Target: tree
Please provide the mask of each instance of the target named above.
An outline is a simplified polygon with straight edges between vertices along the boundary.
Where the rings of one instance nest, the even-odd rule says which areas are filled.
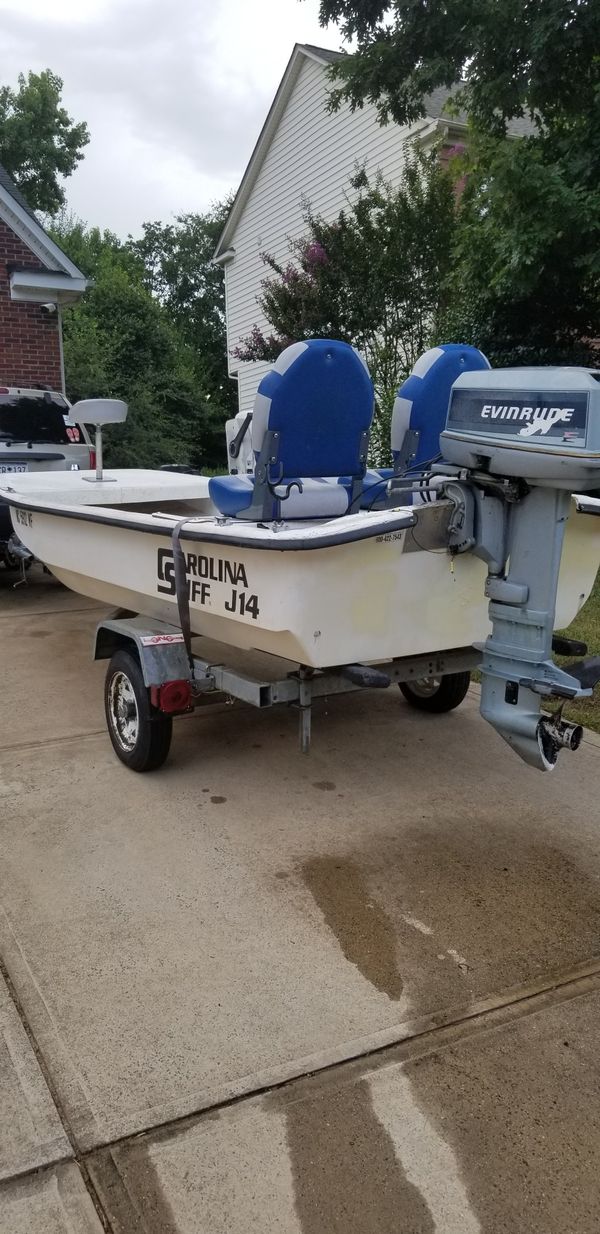
[[[471,128],[463,169],[468,186],[462,198],[450,299],[452,308],[446,325],[505,360],[594,361],[594,340],[600,338],[600,9],[598,0],[507,0],[502,5],[486,0],[448,0],[444,5],[425,0],[394,0],[392,6],[379,0],[320,0],[321,22],[340,21],[346,38],[356,38],[356,53],[342,59],[330,69],[334,79],[331,106],[375,104],[382,122],[392,119],[405,125],[425,114],[425,95],[440,85],[453,92],[453,104],[466,110]],[[514,117],[529,120],[530,134],[520,140],[506,139],[508,124]]]
[[[332,222],[314,214],[308,204],[304,211],[306,235],[289,243],[292,260],[283,266],[267,253],[262,258],[273,273],[263,281],[260,307],[275,333],[266,336],[257,325],[235,352],[241,360],[271,359],[291,341],[308,337],[334,337],[351,343],[363,353],[374,381],[378,408],[371,447],[375,462],[386,462],[389,451],[389,423],[396,390],[436,331],[443,306],[443,289],[448,273],[454,226],[454,195],[451,179],[440,163],[437,151],[413,152],[408,155],[401,183],[395,190],[380,177],[370,185],[364,172],[359,170],[349,184],[354,197]]]
[[[392,0],[320,0],[320,23],[338,22],[346,39],[356,39],[357,53],[339,60],[330,70],[337,84],[331,105],[336,106],[345,98],[354,106],[362,106],[366,99],[377,105],[381,120],[408,124],[425,114],[423,98],[436,87],[456,88],[456,101],[467,110],[480,130],[503,134],[510,118],[526,115],[546,125],[563,124],[566,116],[576,119],[598,105],[600,25],[600,8],[596,0],[503,0],[502,5],[490,0]]]
[[[447,288],[447,310],[441,329],[449,337],[465,338],[479,346],[495,364],[597,364],[600,360],[600,180],[595,185],[577,173],[582,166],[576,144],[557,152],[551,136],[509,142],[473,135],[466,164],[470,169],[461,203],[452,268]]]
[[[144,263],[146,286],[165,308],[186,342],[201,355],[205,380],[210,388],[211,397],[215,403],[233,415],[237,409],[237,391],[228,374],[225,317],[225,297],[223,268],[212,263],[214,251],[231,207],[231,199],[227,198],[203,214],[193,213],[177,216],[174,224],[151,222],[144,224],[142,239],[129,241],[130,248]]]
[[[54,215],[65,204],[65,194],[57,178],[70,176],[83,156],[83,149],[90,139],[86,122],[76,123],[61,105],[63,83],[61,78],[48,69],[38,74],[19,75],[17,91],[8,86],[0,87],[0,161],[22,191],[30,207]]]
[[[67,391],[71,399],[102,396],[122,397],[131,407],[126,423],[113,429],[107,439],[107,461],[113,465],[154,467],[171,462],[210,467],[222,465],[225,457],[224,428],[225,410],[210,401],[210,382],[204,371],[202,358],[180,334],[166,307],[152,295],[146,283],[146,271],[140,255],[110,232],[88,227],[78,221],[62,216],[53,229],[54,238],[93,282],[82,302],[64,313],[64,342]]]

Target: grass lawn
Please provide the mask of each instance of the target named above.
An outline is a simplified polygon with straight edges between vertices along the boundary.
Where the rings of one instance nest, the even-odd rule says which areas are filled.
[[[590,596],[575,620],[564,633],[569,637],[583,641],[588,645],[588,656],[600,655],[600,572]],[[591,699],[586,699],[566,705],[563,713],[564,717],[582,724],[600,733],[600,684],[598,684]],[[566,663],[563,657],[557,657],[557,663]]]

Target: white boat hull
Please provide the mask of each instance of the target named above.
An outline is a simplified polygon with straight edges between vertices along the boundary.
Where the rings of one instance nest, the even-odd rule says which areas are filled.
[[[385,531],[401,522],[402,511],[357,515],[304,529],[304,542],[316,546],[283,550],[286,532],[237,522],[188,522],[180,534],[188,569],[192,631],[235,647],[257,649],[315,668],[365,661],[376,661],[466,646],[485,640],[490,630],[485,592],[486,565],[466,552],[452,561],[443,547],[420,547],[442,542],[446,503],[438,503],[420,510],[418,527]],[[20,495],[19,506],[12,509],[13,524],[22,541],[67,587],[110,605],[179,625],[170,534],[175,518],[120,510],[55,506]],[[574,618],[593,586],[600,554],[600,528],[596,519],[578,512],[573,501],[562,560],[555,628],[566,628]],[[326,547],[319,547],[328,528],[379,527],[379,535]],[[256,546],[269,538],[271,551]],[[302,527],[290,533],[302,539]]]

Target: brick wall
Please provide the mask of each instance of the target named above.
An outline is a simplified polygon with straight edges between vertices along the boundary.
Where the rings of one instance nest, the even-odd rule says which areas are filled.
[[[38,304],[11,301],[8,266],[39,270],[44,268],[22,241],[0,219],[0,385],[31,387],[49,387],[56,390],[61,389],[60,356],[57,315],[44,315]]]

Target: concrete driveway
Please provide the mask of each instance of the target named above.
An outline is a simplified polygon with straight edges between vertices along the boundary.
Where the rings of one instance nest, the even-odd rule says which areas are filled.
[[[316,709],[312,754],[299,755],[294,714],[219,705],[177,722],[170,762],[157,774],[137,777],[116,762],[103,726],[101,665],[90,663],[91,634],[102,610],[35,571],[28,586],[14,590],[0,577],[0,637],[3,701],[0,723],[0,1233],[199,1234],[597,1234],[600,1218],[600,744],[591,738],[546,778],[520,764],[479,717],[475,696],[446,718],[417,715],[393,691],[337,699]]]

